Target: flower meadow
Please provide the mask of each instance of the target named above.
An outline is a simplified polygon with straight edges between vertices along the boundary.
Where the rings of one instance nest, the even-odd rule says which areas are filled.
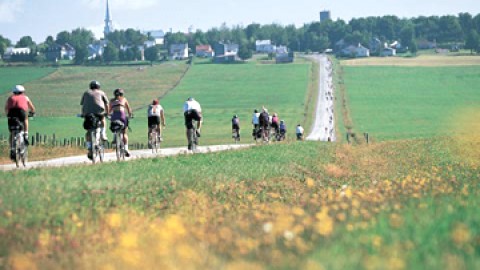
[[[480,148],[480,141],[469,139],[469,151],[460,151],[466,142],[449,138],[375,143],[368,145],[323,144],[307,142],[267,146],[227,153],[185,156],[146,162],[141,160],[127,163],[3,173],[0,182],[0,269],[478,269],[480,265],[480,217],[478,213],[480,172],[478,159],[472,158]],[[89,175],[97,176],[103,172],[102,181],[95,182]]]

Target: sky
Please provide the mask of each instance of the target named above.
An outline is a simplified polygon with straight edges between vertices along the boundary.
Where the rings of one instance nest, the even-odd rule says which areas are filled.
[[[468,12],[475,16],[480,13],[480,5],[479,0],[367,0],[360,1],[350,0],[297,0],[293,1],[277,0],[194,0],[175,1],[155,0],[109,0],[113,23],[116,29],[124,29],[131,28],[143,31],[158,30],[187,32],[189,27],[206,31],[214,27],[219,27],[225,22],[227,26],[242,25],[246,26],[251,23],[258,23],[262,24],[277,23],[283,25],[295,24],[298,28],[304,24],[319,20],[319,12],[323,10],[331,10],[333,20],[342,19],[348,22],[352,18],[372,16],[394,15],[407,18],[416,17],[422,15],[456,15],[461,12]],[[23,36],[30,36],[38,43],[43,42],[49,34],[55,38],[58,33],[65,30],[70,31],[79,27],[88,29],[93,31],[98,39],[103,36],[106,0],[0,0],[0,34],[15,43]]]

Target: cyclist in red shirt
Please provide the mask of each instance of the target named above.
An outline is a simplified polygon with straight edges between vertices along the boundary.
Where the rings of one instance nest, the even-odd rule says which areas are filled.
[[[29,144],[28,137],[28,120],[27,113],[29,109],[32,116],[35,112],[35,108],[33,104],[29,98],[25,94],[25,88],[21,85],[17,85],[12,88],[12,94],[7,100],[5,106],[5,113],[9,119],[9,127],[14,123],[9,118],[16,118],[23,124],[24,128],[24,134],[25,144],[27,145]],[[11,137],[9,141],[11,142]]]

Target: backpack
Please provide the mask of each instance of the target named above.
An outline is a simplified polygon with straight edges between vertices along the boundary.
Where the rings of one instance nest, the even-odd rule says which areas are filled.
[[[268,113],[264,112],[263,111],[260,115],[260,124],[265,125],[269,123],[269,117]]]
[[[93,114],[91,113],[86,115],[85,114],[83,126],[85,130],[97,129],[97,123],[98,122],[97,117]]]

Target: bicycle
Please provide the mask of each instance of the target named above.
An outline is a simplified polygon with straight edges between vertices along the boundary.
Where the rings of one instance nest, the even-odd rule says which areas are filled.
[[[126,154],[126,150],[125,147],[123,129],[124,131],[125,127],[124,123],[120,120],[115,120],[111,122],[110,127],[111,130],[114,134],[115,149],[117,160],[117,161],[124,160],[126,156],[129,157]],[[127,117],[127,121],[133,118],[133,114],[132,117]]]
[[[158,130],[159,126],[155,124],[150,127],[151,130],[149,134],[149,140],[148,144],[151,148],[152,149],[152,153],[157,153],[160,148],[161,141],[161,133],[158,133]]]
[[[89,123],[90,121],[91,125],[87,130],[88,134],[90,135],[90,139],[91,147],[88,151],[88,155],[91,160],[93,164],[95,164],[98,156],[100,162],[104,162],[104,141],[102,135],[103,121],[97,115],[93,114],[89,114],[80,117],[90,118]]]
[[[240,140],[240,134],[239,129],[232,129],[232,137],[236,145]]]
[[[195,152],[198,145],[198,137],[196,127],[196,121],[192,120],[192,128],[187,129],[188,148],[188,150]]]
[[[28,160],[28,147],[25,142],[24,135],[24,126],[17,117],[8,117],[9,128],[11,135],[11,149],[10,158],[15,161],[16,167],[20,168],[20,161],[25,168]],[[28,117],[33,117],[33,113],[29,112]]]

